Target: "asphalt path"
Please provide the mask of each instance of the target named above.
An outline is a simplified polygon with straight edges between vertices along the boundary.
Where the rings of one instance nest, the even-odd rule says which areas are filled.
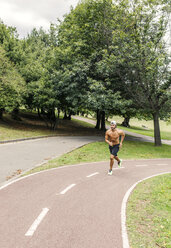
[[[53,137],[23,141],[0,144],[0,186],[6,183],[8,179],[13,180],[16,176],[18,172],[21,173],[29,170],[34,167],[42,164],[55,157],[61,156],[61,155],[86,144],[96,141],[100,141],[104,140],[104,137],[96,136],[60,136],[58,137]]]
[[[101,162],[70,166],[61,167],[54,169],[31,175],[13,182],[0,188],[0,247],[7,248],[71,248],[123,248],[123,243],[122,236],[123,226],[121,222],[121,218],[123,214],[121,210],[124,196],[133,184],[142,179],[162,173],[171,173],[171,159],[153,159],[151,160],[124,160],[122,168],[114,168],[112,177],[108,175],[107,172],[109,166],[109,162]]]

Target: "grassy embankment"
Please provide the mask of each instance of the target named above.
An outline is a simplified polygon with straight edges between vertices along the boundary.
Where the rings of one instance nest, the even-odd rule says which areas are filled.
[[[104,161],[108,161],[109,159],[109,152],[108,145],[104,142],[96,142],[84,146],[69,153],[63,155],[58,158],[54,159],[50,161],[46,164],[42,166],[36,168],[31,171],[33,172],[41,171],[41,170],[53,168],[65,165],[77,164],[82,163],[89,162]],[[162,147],[156,147],[151,143],[141,142],[129,141],[125,141],[122,148],[119,153],[119,156],[123,159],[142,159],[163,158],[171,158],[171,146],[167,145],[162,145]]]
[[[5,115],[4,120],[0,120],[0,141],[18,139],[34,137],[54,135],[98,135],[103,133],[94,129],[94,125],[83,122],[76,120],[69,121],[60,119],[57,123],[57,128],[53,131],[46,127],[44,122],[38,118],[37,114],[31,113],[21,113],[20,115],[21,121],[16,121],[11,119],[9,115]],[[115,116],[114,118],[118,124],[118,128],[132,132],[141,134],[153,137],[154,136],[153,125],[153,121],[141,121],[134,118],[130,120],[131,128],[126,128],[120,125],[123,120],[121,117]],[[169,122],[160,121],[161,137],[162,139],[166,139],[171,140],[171,123]],[[143,125],[147,127],[148,129],[141,128]]]
[[[143,120],[139,120],[135,118],[132,118],[130,121],[130,128],[124,127],[120,124],[123,122],[123,118],[122,118],[118,116],[114,116],[112,119],[108,119],[111,121],[113,118],[117,123],[119,128],[123,130],[127,131],[144,135],[152,137],[154,137],[154,125],[152,120],[147,120],[149,121]],[[167,121],[160,120],[160,125],[161,137],[162,139],[171,140],[171,120],[166,122]],[[106,125],[110,125],[110,122],[108,121],[107,120]],[[95,121],[96,120],[92,118],[88,118],[88,119],[93,120]]]
[[[142,182],[135,188],[129,199],[127,207],[127,224],[129,241],[132,248],[171,248],[171,173],[152,178]]]
[[[84,122],[77,122],[73,120],[69,121],[70,120],[65,120],[59,119],[57,122],[57,126],[55,130],[51,130],[51,129],[46,127],[45,122],[39,119],[37,115],[33,113],[28,114],[26,113],[21,113],[20,117],[21,121],[18,121],[11,119],[9,115],[5,115],[3,120],[0,120],[0,141],[19,139],[29,138],[34,137],[60,135],[99,135],[103,133],[100,131],[95,130],[93,125],[90,125]]]

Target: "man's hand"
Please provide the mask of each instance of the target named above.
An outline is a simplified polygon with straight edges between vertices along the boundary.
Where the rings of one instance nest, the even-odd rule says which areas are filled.
[[[122,141],[119,146],[119,148],[122,148]]]
[[[112,146],[113,146],[113,143],[112,142],[108,142],[109,145]]]

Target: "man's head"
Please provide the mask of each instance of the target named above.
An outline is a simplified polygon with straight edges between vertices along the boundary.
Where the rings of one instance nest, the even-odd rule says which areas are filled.
[[[116,121],[111,121],[110,126],[111,124],[111,129],[115,129],[116,127]]]

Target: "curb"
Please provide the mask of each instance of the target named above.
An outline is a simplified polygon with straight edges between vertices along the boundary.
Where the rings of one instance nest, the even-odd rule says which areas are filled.
[[[16,139],[8,140],[0,141],[0,144],[12,143],[24,141],[30,140],[41,139],[45,138],[58,137],[63,137],[61,136],[68,137],[66,136],[71,137],[86,136],[84,137],[89,136],[90,136],[90,135],[73,135],[63,134],[59,134],[57,135],[53,135],[43,136],[39,136],[27,138]],[[100,137],[102,135],[91,135],[91,136],[95,136],[96,138],[96,136]]]
[[[50,135],[48,136],[39,136],[27,138],[15,139],[10,140],[0,141],[0,144],[2,144],[16,142],[24,141],[31,140],[45,138],[54,137],[61,136],[59,135]]]

